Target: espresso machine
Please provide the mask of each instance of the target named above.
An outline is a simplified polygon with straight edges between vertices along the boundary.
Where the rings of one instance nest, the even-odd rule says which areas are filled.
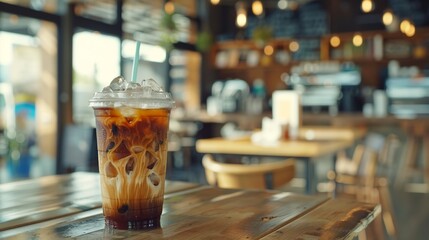
[[[407,77],[400,78],[399,76],[395,78],[388,78],[386,82],[386,92],[388,99],[390,103],[389,108],[389,113],[397,116],[404,117],[429,116],[429,77],[421,77],[417,78]]]
[[[329,114],[334,115],[340,111],[343,112],[354,112],[360,110],[360,93],[361,75],[359,71],[355,70],[351,71],[341,71],[333,73],[318,73],[302,75],[292,74],[286,82],[292,89],[301,93],[301,103],[304,111],[317,112],[329,112]]]
[[[217,81],[213,83],[212,88],[212,94],[208,97],[207,102],[207,110],[209,114],[213,115],[221,113],[227,113],[244,112],[246,109],[246,103],[247,99],[250,94],[250,88],[248,84],[244,80],[238,79],[230,79],[232,80],[221,81]]]

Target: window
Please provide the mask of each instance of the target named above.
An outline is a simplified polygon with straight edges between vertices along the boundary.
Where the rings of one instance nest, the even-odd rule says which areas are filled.
[[[88,31],[81,29],[73,35],[73,121],[77,123],[95,124],[93,110],[89,106],[89,100],[95,91],[100,91],[104,87],[108,85],[112,79],[120,75],[120,42],[119,38],[95,32]]]
[[[55,173],[56,159],[57,123],[57,29],[55,24],[48,22],[6,13],[0,13],[0,53],[0,93],[1,103],[0,114],[2,121],[0,128],[0,167],[0,172],[0,182]],[[6,151],[1,151],[5,149],[4,144],[8,147]]]

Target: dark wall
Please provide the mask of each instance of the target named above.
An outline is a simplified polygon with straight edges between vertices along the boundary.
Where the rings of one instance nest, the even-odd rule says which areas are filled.
[[[363,13],[360,7],[362,0],[313,0],[294,11],[290,10],[279,10],[272,3],[270,8],[265,9],[265,15],[263,19],[254,17],[249,6],[248,11],[248,24],[245,35],[248,39],[251,34],[252,28],[261,23],[265,23],[273,26],[275,37],[293,37],[320,36],[324,34],[359,31],[384,30],[385,28],[382,22],[382,16],[385,10],[390,9],[401,19],[406,18],[412,20],[417,27],[424,27],[429,26],[429,0],[373,0],[375,4],[375,9],[370,13]],[[233,4],[229,4],[214,6],[209,4],[210,10],[210,21],[211,29],[218,40],[231,39],[236,39],[236,36],[239,31],[235,25],[235,8]],[[267,0],[265,3],[271,2],[271,0]]]
[[[332,33],[349,32],[358,31],[379,30],[383,30],[384,26],[382,22],[382,17],[383,13],[387,7],[387,1],[374,0],[375,6],[376,6],[373,12],[367,13],[362,12],[361,7],[361,0],[357,1],[341,0],[329,0],[329,2],[327,9],[330,14],[330,26]]]

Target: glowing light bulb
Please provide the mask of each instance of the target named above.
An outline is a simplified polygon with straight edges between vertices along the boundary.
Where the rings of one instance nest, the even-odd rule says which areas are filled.
[[[246,26],[247,22],[247,18],[246,5],[242,2],[241,1],[236,3],[236,15],[237,13],[236,20],[236,24],[238,27],[242,27]]]
[[[408,19],[404,19],[400,24],[400,29],[402,33],[406,33],[409,29],[412,24],[411,23]]]
[[[358,47],[362,45],[363,43],[363,38],[360,34],[356,34],[356,36],[355,34],[352,40],[354,46]]]
[[[292,52],[296,52],[298,51],[300,47],[298,42],[294,41],[290,42],[289,46],[289,50]]]
[[[279,0],[277,4],[277,5],[279,8],[279,9],[283,10],[287,9],[289,4],[287,0]]]
[[[366,13],[367,13],[371,12],[374,8],[374,4],[372,0],[362,0],[361,7],[362,11]]]
[[[332,47],[338,47],[341,43],[341,41],[339,37],[337,36],[332,36],[330,40],[330,43]]]
[[[274,52],[274,48],[270,45],[268,45],[264,47],[264,54],[268,56],[271,56]]]
[[[218,5],[220,2],[220,0],[210,0],[211,4],[216,5]]]
[[[175,7],[173,3],[169,1],[165,3],[164,8],[164,9],[167,14],[171,14],[174,13],[175,9]]]
[[[393,16],[392,12],[388,11],[387,11],[383,14],[382,19],[383,23],[386,27],[387,26],[393,23]]]
[[[252,3],[252,12],[257,16],[258,16],[262,14],[264,9],[263,10],[263,6],[261,2],[262,1],[256,0]]]
[[[410,24],[410,25],[405,33],[406,36],[411,37],[415,35],[415,30],[416,32],[415,26],[412,24]]]
[[[246,26],[247,21],[247,17],[246,14],[240,13],[237,15],[236,22],[237,26],[242,27]]]

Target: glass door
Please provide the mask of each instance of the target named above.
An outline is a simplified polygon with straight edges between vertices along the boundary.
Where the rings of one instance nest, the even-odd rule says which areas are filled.
[[[0,140],[0,182],[4,182],[38,176],[54,174],[56,166],[57,118],[57,28],[54,23],[0,12]]]

